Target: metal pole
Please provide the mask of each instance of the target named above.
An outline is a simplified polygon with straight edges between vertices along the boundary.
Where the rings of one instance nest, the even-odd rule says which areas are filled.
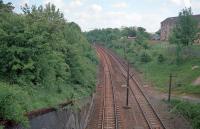
[[[171,98],[171,92],[172,80],[172,74],[170,72],[169,81],[169,89],[168,98],[168,102],[170,102]]]
[[[128,64],[127,72],[127,76],[126,80],[127,78],[126,82],[127,80],[126,84],[127,82],[126,90],[127,88],[126,93],[126,106],[124,106],[125,109],[129,109],[130,108],[129,105],[129,86],[130,74],[129,65],[130,65],[128,60],[127,57],[126,48],[126,44],[124,41],[124,57]]]
[[[129,63],[128,61],[128,65],[127,76],[127,88],[126,101],[126,105],[128,108],[129,102],[129,76],[130,78],[129,71]]]

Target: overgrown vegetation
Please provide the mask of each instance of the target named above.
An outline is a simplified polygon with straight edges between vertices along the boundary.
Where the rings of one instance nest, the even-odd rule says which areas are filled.
[[[63,15],[53,4],[47,4],[45,7],[41,6],[38,7],[34,6],[30,7],[26,4],[22,9],[24,14],[17,14],[13,12],[14,8],[11,3],[5,4],[0,0],[0,114],[1,118],[23,123],[25,126],[27,119],[22,115],[26,112],[43,107],[53,106],[64,101],[90,95],[95,85],[95,74],[97,61],[95,55],[95,54],[87,40],[82,33],[80,27],[75,23],[70,23],[65,20]]]
[[[173,112],[177,112],[181,114],[191,122],[193,129],[199,129],[200,127],[200,104],[196,104],[184,101],[177,100],[173,100],[172,102],[171,100],[172,110]]]
[[[176,57],[177,63],[181,63],[181,52],[183,48],[183,47],[192,45],[194,42],[196,40],[200,38],[198,34],[200,32],[198,27],[198,23],[192,16],[192,12],[191,8],[185,9],[183,9],[182,12],[179,13],[178,19],[172,33],[169,38],[170,43],[175,44],[176,44]]]

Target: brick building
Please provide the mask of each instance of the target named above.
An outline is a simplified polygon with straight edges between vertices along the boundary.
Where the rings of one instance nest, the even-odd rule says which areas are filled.
[[[178,18],[179,17],[172,17],[168,18],[161,22],[161,29],[160,40],[168,40],[170,34],[175,25]],[[200,27],[200,15],[193,15],[193,16],[198,22]]]

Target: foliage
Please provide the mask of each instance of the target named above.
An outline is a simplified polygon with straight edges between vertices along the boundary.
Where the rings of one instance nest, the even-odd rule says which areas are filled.
[[[144,52],[143,52],[140,57],[141,58],[141,62],[146,63],[151,61],[151,59],[150,55]]]
[[[85,33],[87,37],[88,41],[92,43],[93,42],[100,42],[104,43],[109,42],[116,39],[120,37],[121,33],[120,35],[120,30],[116,28],[117,29],[108,28],[106,29],[96,29]]]
[[[155,33],[160,36],[161,32],[161,29],[160,29]]]
[[[29,124],[27,123],[28,119],[24,116],[24,112],[27,111],[27,110],[29,106],[26,102],[23,102],[24,99],[27,98],[27,92],[20,90],[16,89],[15,87],[11,87],[11,86],[5,83],[1,83],[0,86],[0,116],[3,116],[3,118],[9,120],[13,120],[17,122],[22,122],[22,124],[26,126]]]
[[[164,56],[161,54],[159,54],[157,58],[157,60],[159,63],[163,63],[165,60]]]
[[[13,12],[11,11],[15,8],[13,7],[11,2],[9,2],[6,4],[3,3],[3,0],[0,0],[0,12],[2,13],[3,12],[7,12],[8,13]]]
[[[81,31],[80,27],[74,22],[69,23],[64,19],[64,15],[53,5],[49,3],[45,7],[41,6],[38,7],[34,6],[30,7],[26,5],[22,8],[23,14],[17,14],[12,11],[13,8],[11,3],[5,4],[0,1],[0,44],[0,82],[6,82],[6,86],[0,84],[0,88],[4,88],[0,92],[0,99],[2,103],[0,105],[1,117],[19,122],[25,121],[23,116],[24,112],[43,107],[50,106],[57,104],[67,99],[72,99],[88,95],[93,91],[95,84],[95,77],[97,60],[94,51]],[[16,91],[12,89],[11,86],[17,89]],[[26,103],[31,106],[26,107]],[[27,102],[31,100],[32,104]],[[20,99],[21,96],[24,99]],[[20,92],[19,94],[15,91]]]
[[[179,14],[178,20],[175,27],[173,31],[173,33],[171,37],[171,43],[177,44],[178,45],[185,46],[192,45],[197,38],[198,38],[197,35],[199,31],[198,28],[198,22],[194,19],[192,15],[192,11],[191,8],[187,8],[189,9],[183,9]]]
[[[177,100],[173,100],[171,103],[171,104],[173,107],[172,111],[178,112],[182,114],[185,117],[190,120],[191,123],[194,129],[199,129],[200,127],[200,104],[196,104],[184,101]]]
[[[193,66],[200,66],[200,60],[199,56],[200,46],[198,45],[194,45],[189,48],[183,48],[182,52],[180,53],[187,58],[183,58],[183,62],[181,64],[177,65],[176,66],[175,60],[176,62],[176,47],[174,44],[170,44],[166,42],[151,43],[149,43],[153,41],[147,41],[148,47],[150,48],[146,49],[145,49],[140,45],[133,41],[131,42],[126,41],[127,47],[127,58],[130,62],[134,63],[134,67],[138,69],[139,71],[143,72],[144,78],[152,83],[153,83],[156,88],[162,91],[167,92],[168,88],[169,74],[172,73],[177,76],[173,79],[173,92],[181,94],[199,94],[200,92],[200,87],[192,85],[192,83],[198,76],[199,78],[200,73],[199,69],[193,70],[192,69]],[[120,56],[124,57],[124,53],[123,46],[125,41],[124,39],[122,43],[119,39],[110,43],[109,46],[113,51],[117,52]],[[144,53],[149,54],[151,58],[151,62],[145,62],[147,63],[141,62],[141,55]],[[164,61],[162,63],[158,63],[158,60],[162,61],[164,57]],[[182,84],[180,85],[177,84]]]
[[[177,63],[180,63],[181,57],[180,53],[182,49],[183,46],[188,46],[193,44],[196,39],[197,41],[198,37],[198,33],[200,32],[198,28],[198,22],[194,19],[192,15],[192,11],[191,8],[185,9],[183,9],[182,12],[179,13],[179,15],[175,28],[173,30],[172,34],[169,39],[170,43],[175,44],[177,45],[176,49],[177,55],[176,53],[177,59]]]
[[[139,35],[141,39],[142,37],[142,41],[141,42],[150,37],[149,36],[149,35],[144,28],[140,27],[136,28],[138,27],[123,27],[119,29],[117,28],[111,29],[113,28],[99,29],[95,29],[85,33],[86,37],[87,35],[88,42],[89,40],[92,44],[92,42],[96,42],[101,43],[107,45],[111,42],[114,41],[119,40],[123,38],[134,37],[138,37]]]
[[[137,28],[135,27],[123,27],[121,31],[121,36],[126,37],[136,37],[137,33]]]

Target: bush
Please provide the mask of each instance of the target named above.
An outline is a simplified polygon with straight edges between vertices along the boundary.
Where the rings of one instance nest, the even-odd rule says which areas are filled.
[[[26,98],[26,99],[28,98],[26,93],[21,90],[19,90],[15,88],[13,88],[9,85],[3,83],[3,85],[1,82],[0,87],[0,116],[4,118],[5,119],[10,120],[14,120],[15,122],[20,123],[25,126],[29,125],[27,124],[28,120],[24,115],[28,108],[28,104],[24,102],[28,102],[23,100]]]
[[[174,100],[171,103],[171,104],[173,107],[172,111],[178,112],[184,116],[185,118],[189,119],[194,129],[199,129],[200,127],[200,104],[195,104],[184,101]]]
[[[157,58],[157,60],[159,63],[163,63],[165,60],[164,56],[161,54],[159,54]]]
[[[140,57],[141,62],[146,63],[151,61],[152,60],[150,55],[144,52],[143,52]]]

